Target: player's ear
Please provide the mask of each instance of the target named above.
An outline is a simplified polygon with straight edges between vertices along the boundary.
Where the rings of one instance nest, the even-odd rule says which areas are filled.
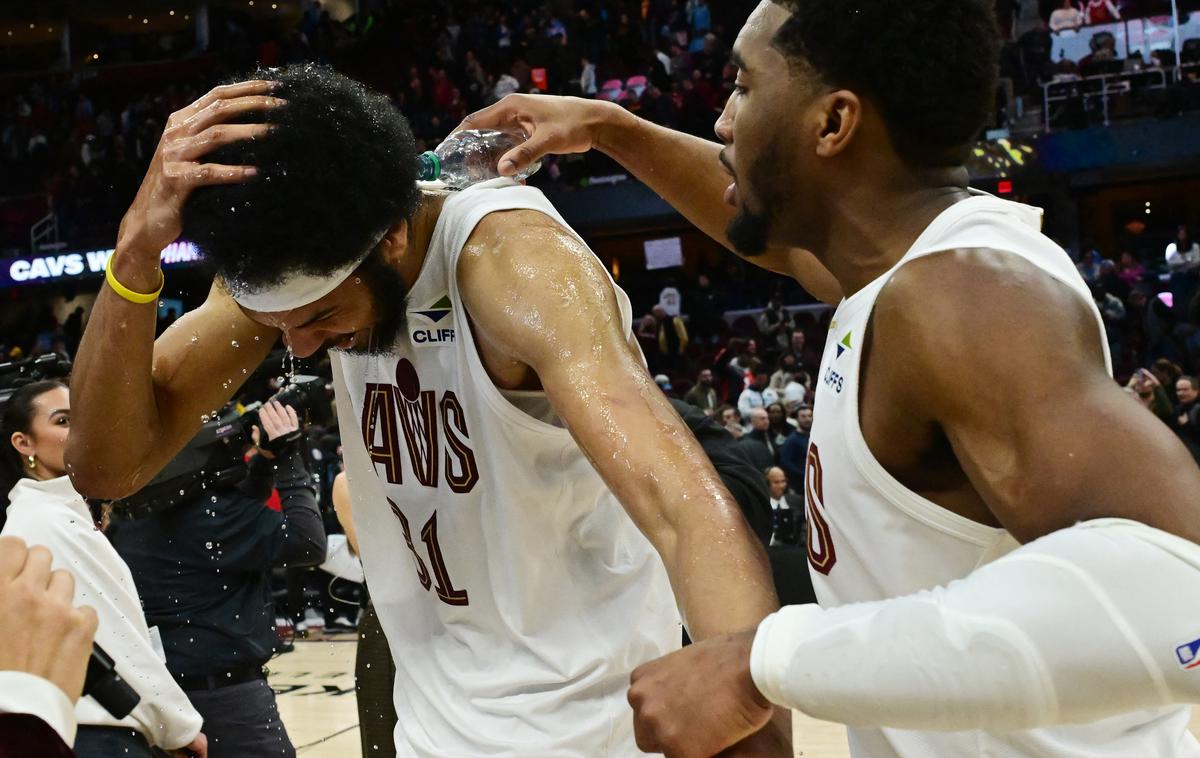
[[[402,220],[388,231],[380,242],[380,249],[385,263],[396,265],[403,259],[408,252],[408,236],[409,226],[407,220]]]

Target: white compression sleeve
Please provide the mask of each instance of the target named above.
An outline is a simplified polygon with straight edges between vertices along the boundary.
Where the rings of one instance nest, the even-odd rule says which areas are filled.
[[[1083,523],[1038,539],[944,587],[900,598],[822,609],[812,605],[788,607],[762,621],[753,646],[751,665],[753,680],[767,699],[819,718],[864,727],[890,727],[942,731],[973,729],[1003,731],[1093,721],[1115,714],[1176,703],[1200,702],[1200,546],[1131,520],[1105,519]]]

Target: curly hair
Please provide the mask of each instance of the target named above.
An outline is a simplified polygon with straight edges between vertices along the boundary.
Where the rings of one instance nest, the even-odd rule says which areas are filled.
[[[415,213],[419,200],[416,144],[407,120],[388,98],[325,66],[306,64],[277,69],[259,70],[245,77],[277,81],[280,87],[272,93],[288,102],[284,105],[250,115],[241,122],[265,122],[277,125],[267,136],[220,147],[203,160],[222,164],[258,166],[259,174],[247,183],[198,188],[183,209],[183,236],[198,245],[218,273],[250,291],[275,284],[294,272],[321,276],[348,265],[372,248],[386,230]]]
[[[965,161],[971,143],[983,128],[994,104],[1000,43],[990,2],[978,0],[772,0],[793,13],[775,34],[771,44],[795,66],[806,66],[828,85],[847,88],[869,99],[880,110],[897,153],[909,163],[925,166],[956,165]]]

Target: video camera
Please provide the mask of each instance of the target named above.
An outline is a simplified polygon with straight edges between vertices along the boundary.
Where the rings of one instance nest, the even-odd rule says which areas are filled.
[[[39,381],[50,379],[62,379],[70,375],[72,365],[70,360],[64,356],[54,353],[19,360],[0,363],[0,410],[5,407],[13,395],[20,387]]]
[[[239,411],[230,407],[216,418],[206,422],[192,439],[148,484],[135,494],[114,503],[114,517],[135,519],[173,508],[198,497],[207,489],[216,486],[233,486],[248,475],[242,452],[252,439],[251,428],[260,425],[259,412],[264,404],[257,401]],[[294,407],[299,415],[325,398],[325,380],[319,377],[296,374],[271,400]]]

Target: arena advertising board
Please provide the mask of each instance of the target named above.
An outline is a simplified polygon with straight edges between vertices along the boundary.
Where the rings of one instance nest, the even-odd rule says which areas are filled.
[[[95,251],[50,253],[36,256],[9,259],[0,262],[0,286],[16,286],[51,283],[102,276],[114,249],[93,250]],[[195,244],[185,241],[176,241],[162,250],[161,261],[164,268],[194,265],[202,260],[203,256]]]

